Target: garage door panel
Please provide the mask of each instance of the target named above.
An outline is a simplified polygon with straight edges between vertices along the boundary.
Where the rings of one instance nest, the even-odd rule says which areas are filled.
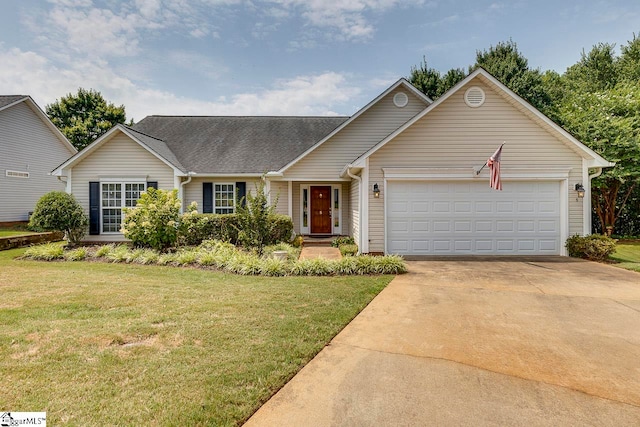
[[[504,184],[505,191],[499,192],[489,188],[486,182],[424,182],[388,181],[385,203],[388,203],[386,226],[387,234],[387,250],[392,253],[409,254],[560,254],[560,215],[559,210],[560,182],[509,182]]]

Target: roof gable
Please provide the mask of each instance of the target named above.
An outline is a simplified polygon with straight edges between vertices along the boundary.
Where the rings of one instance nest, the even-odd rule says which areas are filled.
[[[428,97],[412,85],[406,80],[406,79],[401,78],[370,102],[362,108],[347,120],[307,150],[288,163],[278,171],[281,174],[305,157],[345,128],[363,114],[393,91],[400,86],[404,87],[417,97],[423,101],[427,106],[434,102]]]
[[[64,170],[72,167],[90,155],[107,142],[119,132],[123,133],[136,143],[170,167],[179,175],[186,175],[187,171],[177,161],[164,142],[153,137],[135,131],[123,125],[119,124],[112,128],[81,151],[74,155],[52,171],[52,175],[62,175]]]
[[[608,161],[582,143],[526,101],[520,97],[482,68],[479,68],[453,87],[424,110],[366,152],[353,161],[349,166],[364,168],[365,160],[385,145],[433,110],[437,109],[440,105],[475,79],[479,78],[499,93],[507,98],[524,112],[535,120],[541,127],[545,128],[583,157],[590,160],[589,167],[610,167],[615,165]]]
[[[76,153],[77,149],[73,146],[57,127],[53,124],[49,118],[30,96],[26,95],[0,95],[0,111],[6,110],[24,101],[34,113],[49,129],[54,135],[71,154]]]

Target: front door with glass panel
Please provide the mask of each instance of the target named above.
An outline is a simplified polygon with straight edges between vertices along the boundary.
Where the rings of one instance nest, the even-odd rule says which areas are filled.
[[[331,186],[312,186],[310,189],[310,196],[311,216],[310,220],[311,226],[310,232],[313,234],[331,234],[332,230],[331,217]]]

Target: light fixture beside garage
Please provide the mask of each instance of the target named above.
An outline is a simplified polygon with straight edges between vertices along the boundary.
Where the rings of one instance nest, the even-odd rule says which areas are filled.
[[[379,198],[380,196],[380,191],[379,187],[377,183],[375,183],[373,187],[373,192],[374,198]]]
[[[575,190],[577,194],[578,199],[580,199],[584,198],[585,194],[585,190],[584,186],[580,183],[576,183],[575,188]]]

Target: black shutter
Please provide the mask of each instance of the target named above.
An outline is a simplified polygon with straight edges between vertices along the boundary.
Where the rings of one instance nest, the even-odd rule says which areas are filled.
[[[89,182],[89,217],[90,221],[89,232],[90,235],[100,235],[100,182]]]
[[[213,213],[213,183],[209,182],[203,182],[203,207],[202,213]]]
[[[146,184],[147,188],[151,187],[157,190],[158,188],[158,181],[148,181]]]
[[[240,203],[242,207],[246,207],[246,182],[237,182],[235,183],[236,189],[236,195],[238,203]]]

